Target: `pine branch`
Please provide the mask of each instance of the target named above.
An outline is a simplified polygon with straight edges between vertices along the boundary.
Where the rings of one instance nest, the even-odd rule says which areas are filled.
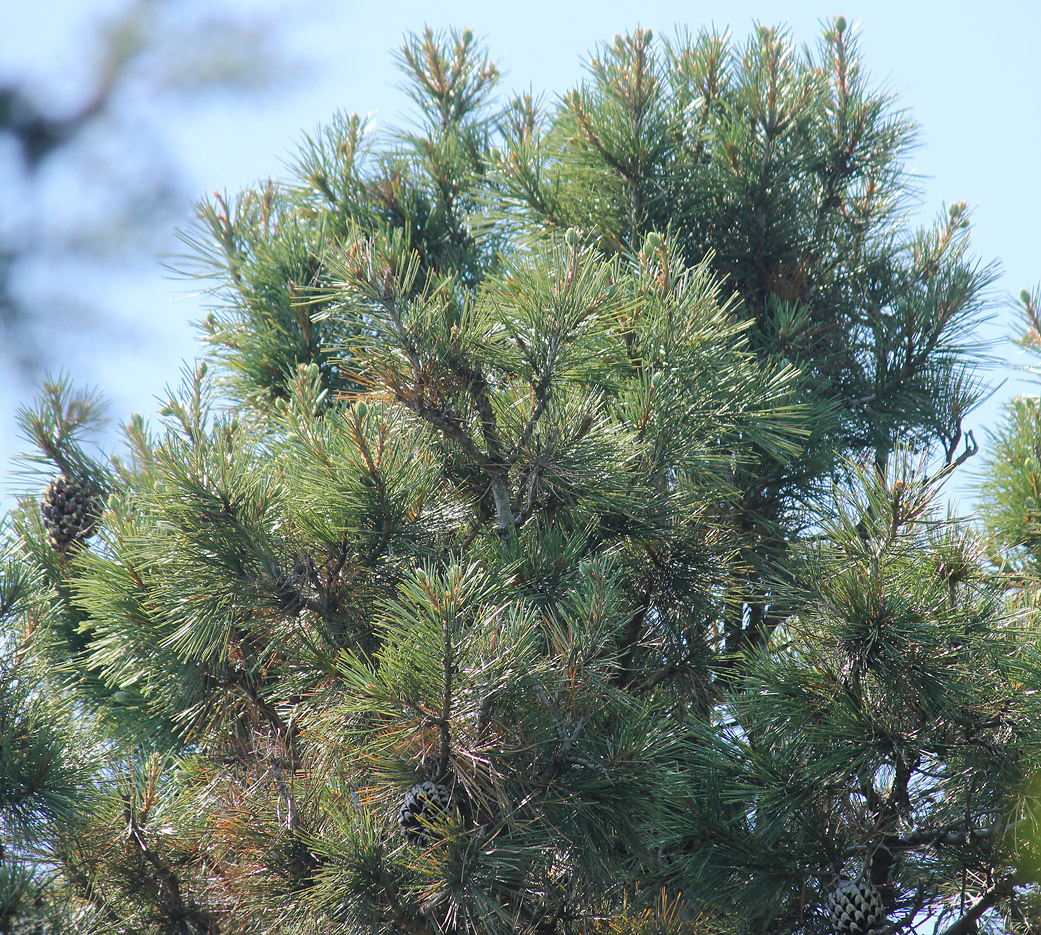
[[[554,706],[553,701],[544,689],[538,689],[537,696],[550,713],[553,719],[559,741],[558,746],[551,758],[550,762],[539,778],[539,785],[544,787],[554,780],[566,762],[569,762],[571,751],[576,741],[586,725],[586,717],[584,713],[580,714],[574,727],[569,729],[560,718]],[[531,799],[530,795],[518,806],[518,810]],[[594,765],[586,761],[582,761],[589,765]]]
[[[500,466],[491,460],[477,445],[473,438],[461,425],[457,416],[444,411],[439,407],[431,406],[421,398],[409,398],[397,393],[395,398],[415,414],[435,427],[447,438],[453,441],[483,469],[487,471],[491,468],[500,468]]]
[[[952,470],[958,467],[971,457],[975,456],[979,451],[979,446],[974,437],[972,430],[968,430],[965,434],[965,447],[963,452],[959,455],[955,457],[954,453],[961,430],[959,425],[957,434],[946,449],[946,466]]]
[[[636,184],[639,180],[632,167],[617,158],[604,144],[592,125],[588,113],[582,105],[581,95],[577,91],[565,98],[565,103],[570,107],[587,139],[594,147],[607,164],[618,173],[626,183]]]
[[[536,403],[527,421],[510,453],[509,462],[514,463],[519,455],[530,441],[531,435],[551,397],[551,382],[554,377],[560,338],[559,327],[551,334],[547,355],[547,359],[540,378],[532,387]]]
[[[502,442],[496,418],[488,394],[487,382],[480,366],[461,368],[460,375],[466,380],[469,391],[479,414],[487,452],[484,468],[489,479],[496,508],[499,535],[503,538],[508,537],[515,527],[511,496],[507,484],[509,463],[504,456]]]
[[[537,463],[532,466],[526,478],[521,485],[522,490],[526,486],[526,491],[523,504],[520,508],[515,518],[517,528],[523,527],[534,512],[537,502],[537,495],[544,468],[544,462],[548,461],[552,455],[554,447],[555,433],[551,437],[544,453]]]
[[[409,935],[439,935],[433,927],[415,922],[405,913],[397,894],[397,888],[385,870],[381,869],[380,876],[380,885],[383,891],[387,905],[390,911],[394,924]]]
[[[998,822],[988,826],[978,826],[952,825],[936,829],[925,829],[905,835],[892,835],[883,839],[882,848],[891,851],[911,850],[924,847],[943,846],[966,846],[982,841],[999,838],[1010,832],[1036,821],[1035,811],[1040,803],[1035,803],[1031,808],[1030,813],[1020,818],[1006,822]],[[847,849],[846,855],[851,856],[864,853],[875,849],[870,845],[857,845]]]
[[[393,270],[388,265],[383,272],[383,284],[380,301],[392,322],[400,344],[410,363],[417,385],[422,384],[422,368],[417,349],[413,340],[404,326],[397,304]]]
[[[655,591],[654,576],[648,573],[644,579],[644,586],[639,606],[631,614],[619,643],[621,664],[619,670],[623,681],[628,682],[634,675],[636,649],[647,617],[650,612]],[[661,567],[661,562],[654,550],[649,544],[645,544],[644,549],[657,567]]]
[[[975,935],[978,931],[977,923],[984,913],[995,905],[1001,900],[1011,895],[1014,890],[1016,876],[1010,876],[994,886],[986,893],[957,921],[937,934],[940,935]]]
[[[391,506],[389,494],[377,461],[372,455],[365,437],[362,413],[354,408],[350,424],[352,437],[361,454],[369,477],[375,486],[383,519],[379,536],[362,563],[368,566],[385,551],[393,531],[393,525],[391,521]],[[377,452],[381,450],[384,428],[381,423],[380,428],[381,445],[377,446]]]
[[[893,784],[892,789],[884,804],[876,812],[876,828],[888,830],[893,828],[902,816],[910,810],[909,787],[919,760],[915,757],[909,761],[902,751],[898,750],[895,759]],[[883,845],[872,853],[870,863],[870,880],[875,886],[884,887],[889,884],[891,871],[895,860],[893,851]]]
[[[452,704],[454,658],[453,631],[453,615],[446,613],[442,624],[443,634],[443,668],[441,713],[438,724],[440,745],[437,782],[443,781],[449,772],[451,735],[450,728],[450,720]]]
[[[128,796],[123,797],[124,816],[127,822],[127,836],[136,843],[140,857],[155,870],[155,882],[159,887],[155,895],[162,897],[162,905],[156,907],[163,915],[179,920],[185,925],[190,926],[192,931],[205,935],[213,931],[213,927],[210,912],[200,907],[189,906],[185,901],[180,879],[174,869],[147,843],[134,811],[134,807]]]
[[[1026,823],[1028,819],[1024,818],[1016,821],[985,827],[975,827],[953,826],[932,831],[922,831],[903,836],[886,839],[885,846],[891,850],[908,850],[930,846],[950,846],[967,845],[1001,836],[1007,832],[1015,829]]]

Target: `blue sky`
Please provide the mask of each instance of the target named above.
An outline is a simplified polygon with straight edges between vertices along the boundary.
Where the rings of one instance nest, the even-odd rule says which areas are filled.
[[[1003,272],[993,295],[995,320],[986,335],[998,338],[1014,330],[1006,297],[1041,280],[1041,188],[1037,176],[1041,80],[1034,62],[1041,33],[1041,4],[1003,0],[984,4],[877,2],[832,7],[800,0],[785,3],[563,2],[536,0],[510,4],[479,2],[335,2],[331,0],[240,0],[233,6],[262,13],[277,25],[279,43],[305,67],[271,94],[249,101],[223,94],[203,108],[173,107],[160,115],[163,141],[182,168],[186,190],[200,195],[216,189],[233,191],[259,178],[280,175],[296,141],[338,109],[368,114],[380,126],[406,124],[410,104],[399,89],[391,54],[405,32],[423,27],[468,26],[485,41],[505,75],[499,87],[561,93],[582,78],[582,58],[598,42],[641,25],[669,34],[677,24],[729,26],[740,40],[758,23],[787,24],[798,42],[815,42],[824,21],[841,12],[857,32],[871,81],[894,93],[920,126],[920,144],[910,162],[921,178],[923,202],[916,217],[926,223],[948,202],[965,200],[973,210],[975,250],[983,261],[999,260]],[[113,399],[112,416],[120,421],[133,411],[152,414],[165,384],[177,382],[181,359],[196,355],[195,334],[189,324],[204,313],[189,284],[169,279],[149,247],[130,274],[90,276],[83,288],[100,290],[112,315],[105,328],[68,334],[49,365],[68,369],[78,381],[95,385]],[[119,6],[117,0],[54,0],[46,4],[10,4],[0,39],[0,65],[50,75],[58,92],[74,84],[82,65],[84,28],[99,12]],[[25,392],[6,374],[0,374],[0,452],[4,465],[15,448],[11,411]],[[1026,386],[1012,379],[970,423],[978,432],[997,423],[1001,401]],[[1013,363],[1026,362],[1006,343],[998,351]],[[175,249],[171,230],[158,248]],[[17,487],[7,480],[0,489],[7,496]],[[186,222],[192,211],[186,198],[182,218]],[[997,370],[995,383],[1009,375]]]

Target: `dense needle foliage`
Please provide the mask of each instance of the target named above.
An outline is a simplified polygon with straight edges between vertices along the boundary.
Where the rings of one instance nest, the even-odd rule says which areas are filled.
[[[970,255],[968,211],[954,203],[923,231],[906,223],[914,186],[903,165],[915,128],[867,79],[841,16],[811,51],[764,27],[742,44],[717,31],[659,39],[641,28],[593,51],[585,83],[556,100],[498,95],[499,72],[469,31],[409,36],[397,57],[418,112],[413,127],[384,136],[341,114],[302,144],[292,177],[203,203],[179,268],[213,286],[202,360],[187,367],[155,426],[132,416],[120,453],[89,448],[103,403],[57,379],[19,413],[39,487],[59,473],[44,505],[30,494],[9,519],[0,595],[4,657],[0,705],[0,932],[485,934],[832,932],[826,905],[840,875],[881,903],[891,931],[1036,931],[1035,778],[1041,752],[1035,544],[1039,520],[994,511],[993,536],[941,511],[940,486],[978,447],[961,420],[982,395],[972,337],[993,272]],[[1002,448],[1005,506],[1027,476]],[[79,491],[77,512],[56,537],[54,520]],[[1036,401],[1024,400],[1013,417],[1038,422]]]

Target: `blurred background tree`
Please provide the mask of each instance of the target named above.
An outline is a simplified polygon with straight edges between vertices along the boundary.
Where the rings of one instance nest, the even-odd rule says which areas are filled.
[[[172,248],[174,227],[185,222],[195,187],[176,136],[179,125],[217,107],[237,108],[266,101],[306,81],[309,69],[289,54],[286,30],[272,28],[283,3],[221,5],[163,0],[96,1],[42,9],[30,30],[49,34],[46,42],[9,24],[0,63],[0,392],[24,398],[47,371],[68,370],[87,382],[100,379],[93,357],[136,357],[183,326],[186,315],[166,316],[150,301],[146,313],[126,312],[140,290],[141,276],[156,269],[156,255]],[[0,440],[13,435],[10,413],[0,425]],[[38,58],[39,46],[46,44],[47,57]]]

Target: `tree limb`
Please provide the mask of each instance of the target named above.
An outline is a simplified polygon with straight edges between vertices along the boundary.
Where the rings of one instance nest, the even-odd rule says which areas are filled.
[[[988,891],[958,920],[937,935],[974,935],[978,930],[976,924],[985,912],[1002,899],[1010,895],[1014,889],[1015,877],[1009,877],[997,884]]]

